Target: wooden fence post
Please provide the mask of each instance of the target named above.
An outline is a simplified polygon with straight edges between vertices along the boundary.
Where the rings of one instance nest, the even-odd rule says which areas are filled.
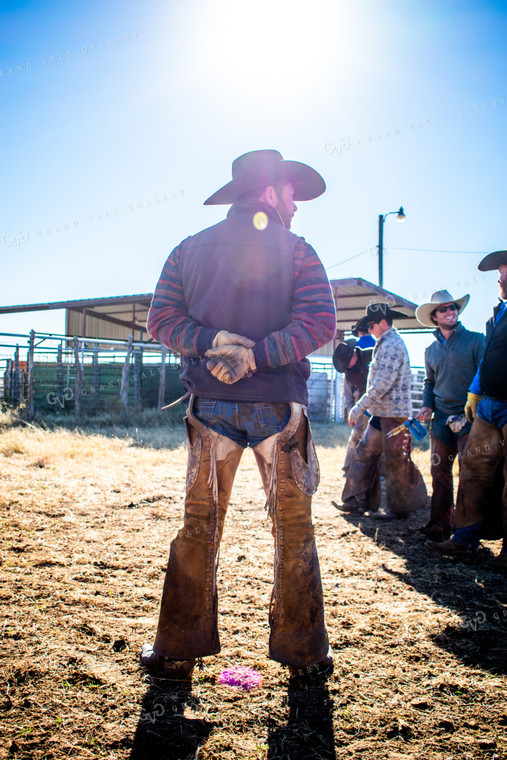
[[[75,362],[75,376],[74,399],[74,408],[76,416],[80,417],[82,410],[82,399],[83,377],[83,371],[79,356],[79,342],[77,337],[74,337],[73,345]]]
[[[19,405],[22,400],[22,392],[20,380],[19,352],[19,346],[17,343],[14,356],[14,364],[13,387],[13,396],[18,402]]]
[[[134,352],[134,402],[136,411],[138,412],[142,410],[141,388],[142,362],[142,349],[138,347]]]
[[[94,394],[93,401],[93,409],[95,413],[98,411],[99,405],[100,374],[98,357],[99,351],[99,343],[94,343],[93,356],[93,390]]]
[[[63,357],[63,342],[60,343],[57,349],[57,364],[56,371],[57,387],[58,395],[63,405],[64,393],[64,380]]]
[[[4,398],[11,399],[12,397],[12,381],[13,363],[13,359],[7,359],[6,376],[6,382],[4,390]]]
[[[128,337],[126,356],[122,372],[120,395],[120,399],[123,406],[123,411],[121,416],[126,419],[128,411],[128,394],[129,382],[130,358],[132,350],[133,337],[131,333]]]
[[[161,409],[165,402],[165,364],[167,353],[167,347],[162,345],[161,350],[161,358],[160,379],[159,386],[158,405],[158,409]]]
[[[34,355],[35,331],[31,329],[30,333],[28,357],[27,358],[28,381],[27,396],[27,409],[28,419],[33,419],[35,410],[34,405]]]

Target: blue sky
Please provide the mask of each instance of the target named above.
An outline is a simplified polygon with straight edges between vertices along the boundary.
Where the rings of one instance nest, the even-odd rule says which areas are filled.
[[[406,222],[398,225],[394,214],[385,223],[384,285],[418,304],[428,299],[433,291],[446,287],[454,295],[473,294],[462,320],[469,328],[482,330],[498,292],[495,273],[478,273],[477,264],[486,252],[506,248],[507,102],[507,2],[437,0],[290,0],[197,0],[135,3],[130,0],[26,1],[0,3],[0,149],[2,173],[0,232],[0,303],[4,305],[153,291],[166,256],[182,238],[221,219],[227,208],[202,206],[203,200],[230,179],[232,159],[249,149],[278,148],[286,158],[305,161],[320,171],[328,184],[325,196],[300,205],[292,227],[317,249],[330,278],[360,277],[377,282],[378,216],[405,206]],[[1,332],[63,331],[62,312],[0,317]],[[410,342],[412,361],[419,364],[425,339]]]

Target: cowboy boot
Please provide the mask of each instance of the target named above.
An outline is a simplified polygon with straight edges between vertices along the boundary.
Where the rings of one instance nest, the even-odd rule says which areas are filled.
[[[235,474],[244,449],[232,440],[206,427],[194,416],[189,408],[185,422],[189,447],[185,507],[183,524],[172,541],[163,589],[158,627],[153,649],[158,656],[178,660],[194,658],[218,653],[220,649],[217,621],[217,598],[216,575],[220,541]]]
[[[281,433],[271,436],[253,448],[267,496],[267,508],[272,520],[272,531],[275,543],[274,585],[270,605],[270,626],[269,657],[281,663],[307,669],[325,662],[330,666],[329,645],[324,619],[322,586],[311,512],[311,496],[316,491],[319,480],[319,467],[306,414],[301,405],[292,403],[290,421]]]

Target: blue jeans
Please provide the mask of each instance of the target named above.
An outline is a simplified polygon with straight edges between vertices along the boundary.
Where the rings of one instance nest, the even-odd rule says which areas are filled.
[[[503,401],[492,399],[486,396],[479,403],[477,409],[477,415],[486,422],[501,429],[507,424],[507,401]]]
[[[238,402],[200,398],[196,397],[193,403],[193,415],[206,426],[216,432],[233,440],[244,448],[257,445],[270,436],[281,432],[288,424],[291,412],[290,405],[286,403],[252,402]]]

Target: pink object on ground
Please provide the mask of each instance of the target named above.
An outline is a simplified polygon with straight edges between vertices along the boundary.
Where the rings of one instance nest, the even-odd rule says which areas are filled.
[[[225,670],[219,675],[219,682],[224,685],[245,690],[250,690],[259,687],[262,683],[262,675],[250,667],[240,666],[236,666]]]

